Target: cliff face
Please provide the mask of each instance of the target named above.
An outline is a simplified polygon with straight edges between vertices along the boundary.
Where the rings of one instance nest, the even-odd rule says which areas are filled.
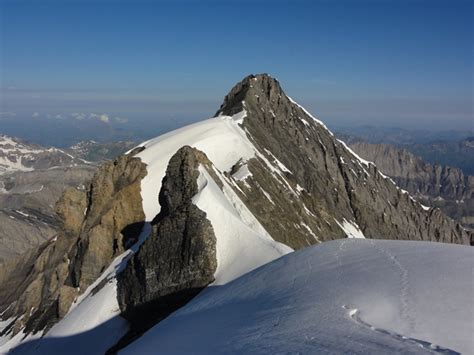
[[[192,203],[192,199],[198,192],[199,165],[210,168],[211,164],[203,153],[186,145],[172,157],[167,168],[159,196],[161,211],[152,223],[152,233],[129,262],[118,278],[118,300],[123,316],[131,322],[131,330],[122,342],[144,332],[149,327],[186,303],[210,283],[214,281],[214,274],[217,268],[216,249],[216,238],[212,226],[205,213]]]
[[[226,97],[217,114],[232,115],[243,110],[247,112],[242,124],[249,138],[261,153],[246,163],[252,177],[239,182],[240,196],[274,238],[294,248],[299,248],[316,242],[344,237],[351,234],[363,235],[368,238],[420,240],[470,244],[470,234],[437,210],[426,210],[383,175],[375,165],[358,158],[319,121],[285,95],[278,82],[267,75],[251,75],[236,85]],[[269,161],[279,166],[279,170],[268,168]],[[268,203],[265,194],[269,195],[273,203]]]
[[[124,250],[124,245],[140,231],[144,216],[141,204],[140,181],[146,174],[145,165],[138,159],[131,156],[122,156],[114,161],[105,163],[97,172],[86,190],[67,189],[56,205],[57,214],[60,220],[60,232],[53,240],[44,244],[37,250],[31,252],[22,259],[13,261],[2,266],[2,276],[0,292],[0,312],[4,312],[1,318],[17,317],[6,331],[16,332],[23,328],[28,332],[47,329],[66,314],[75,298],[93,282],[110,263],[113,258]]]
[[[55,204],[67,187],[82,189],[85,181],[90,181],[97,167],[83,164],[75,166],[60,166],[41,170],[9,172],[0,176],[0,263],[16,257],[32,249],[36,249],[41,244],[51,239],[57,233],[59,220],[55,214]]]
[[[379,169],[389,176],[402,188],[408,191],[424,204],[442,209],[447,215],[459,221],[467,227],[474,227],[474,176],[465,175],[462,170],[446,166],[434,165],[429,164],[406,150],[398,149],[389,145],[358,142],[351,145],[354,150],[363,157],[375,163]]]

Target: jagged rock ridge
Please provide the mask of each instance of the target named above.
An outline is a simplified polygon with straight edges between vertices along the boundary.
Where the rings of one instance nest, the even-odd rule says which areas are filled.
[[[372,144],[364,142],[357,142],[350,145],[359,155],[375,163],[379,169],[389,176],[402,188],[408,191],[419,200],[428,206],[440,208],[448,215],[468,227],[474,227],[474,176],[465,175],[461,169],[446,166],[434,165],[425,162],[420,158],[403,149],[399,149],[389,145],[381,144]]]
[[[323,123],[315,119],[305,110],[287,97],[276,80],[264,74],[248,77],[234,87],[226,97],[217,115],[231,115],[242,110],[247,112],[242,124],[249,138],[261,153],[247,162],[251,177],[237,183],[244,193],[238,192],[243,200],[275,239],[296,248],[320,241],[341,238],[349,234],[351,230],[359,230],[367,238],[424,240],[468,244],[471,237],[463,228],[444,216],[442,212],[436,209],[426,210],[379,172],[376,166],[357,157],[325,127]],[[268,165],[268,161],[276,163],[282,169],[276,174]],[[275,203],[263,203],[267,194]]]

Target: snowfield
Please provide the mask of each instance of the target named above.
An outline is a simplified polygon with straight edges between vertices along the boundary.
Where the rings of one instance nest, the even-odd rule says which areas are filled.
[[[227,353],[300,353],[304,354],[325,353],[431,353],[435,352],[473,354],[473,310],[472,303],[474,250],[469,247],[426,242],[394,241],[359,239],[346,239],[324,243],[292,253],[249,273],[226,285],[208,288],[188,304],[157,325],[120,353],[127,354],[171,354],[194,353],[200,354]]]
[[[203,187],[193,199],[194,204],[205,212],[213,227],[216,238],[217,268],[213,285],[222,285],[246,273],[283,255],[294,251],[286,245],[274,241],[235,193],[224,178],[216,171],[223,184],[223,192],[204,168],[200,167],[200,176],[198,182]]]
[[[140,145],[146,149],[136,155],[146,164],[148,173],[142,181],[142,195],[145,214],[149,222],[159,213],[160,209],[157,197],[161,186],[161,182],[165,174],[169,160],[181,147],[188,145],[204,152],[212,163],[222,172],[230,170],[240,159],[247,160],[255,155],[254,147],[238,124],[245,115],[245,110],[233,116],[221,116],[205,120],[168,133],[148,141]]]

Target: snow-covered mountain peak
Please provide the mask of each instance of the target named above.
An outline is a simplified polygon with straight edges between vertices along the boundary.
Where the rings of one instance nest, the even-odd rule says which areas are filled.
[[[232,89],[215,117],[173,131],[143,143],[115,161],[104,164],[85,192],[70,192],[62,204],[65,229],[56,241],[22,264],[20,270],[28,277],[23,295],[41,295],[30,299],[14,290],[1,290],[15,308],[0,303],[0,310],[12,318],[10,332],[19,335],[24,329],[47,332],[53,323],[56,332],[45,336],[44,349],[54,342],[54,334],[72,334],[85,322],[94,340],[108,327],[114,328],[113,335],[102,341],[100,351],[105,351],[116,343],[115,351],[124,347],[154,324],[161,321],[208,286],[224,287],[237,278],[294,250],[336,239],[354,238],[418,240],[468,244],[471,236],[437,210],[425,210],[378,171],[376,166],[357,157],[344,143],[337,140],[325,126],[302,107],[285,95],[278,81],[265,74],[248,76]],[[387,255],[396,269],[402,268],[396,256]],[[352,307],[348,300],[336,307],[344,318],[344,306]],[[129,320],[130,330],[125,328],[119,315]],[[295,264],[282,272],[293,275]],[[51,270],[60,270],[60,279],[54,278]],[[323,264],[320,270],[307,269],[309,273],[325,272]],[[338,260],[338,250],[327,258]],[[120,258],[120,268],[109,268]],[[98,277],[103,281],[90,291]],[[75,300],[84,305],[69,308]],[[130,247],[137,239],[144,243]],[[279,350],[277,342],[270,349]],[[110,319],[120,319],[119,324]]]
[[[15,138],[4,135],[0,135],[0,174],[18,171],[30,171],[38,169],[45,169],[62,166],[71,166],[86,163],[82,160],[75,157],[67,152],[57,148],[51,147],[43,147],[35,144],[27,143]]]

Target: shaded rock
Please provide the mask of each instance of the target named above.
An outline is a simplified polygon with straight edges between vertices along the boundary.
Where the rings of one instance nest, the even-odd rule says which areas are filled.
[[[216,239],[212,226],[205,213],[192,203],[192,199],[198,192],[198,165],[211,166],[204,153],[185,145],[170,159],[159,196],[161,211],[153,221],[152,234],[143,244],[118,277],[118,301],[124,317],[131,322],[131,330],[118,345],[119,348],[157,322],[186,303],[205,287],[213,281],[217,266],[216,249]]]

